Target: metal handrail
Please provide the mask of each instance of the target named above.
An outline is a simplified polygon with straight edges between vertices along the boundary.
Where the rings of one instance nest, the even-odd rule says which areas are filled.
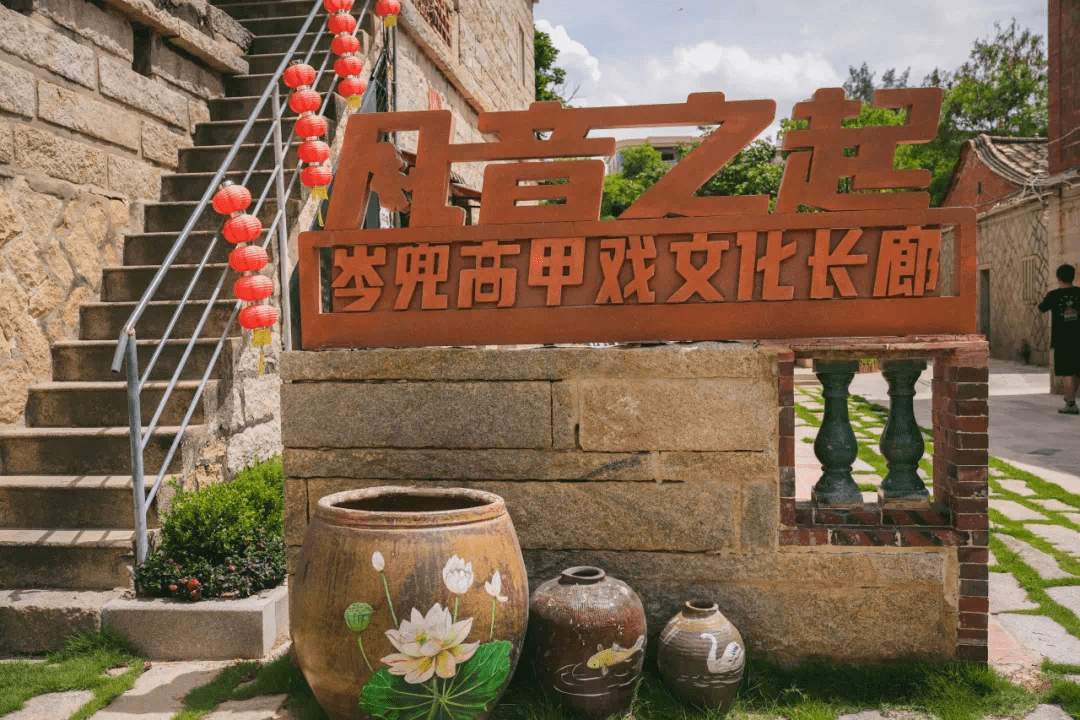
[[[273,148],[275,163],[254,206],[249,212],[258,214],[273,187],[278,207],[269,225],[262,246],[265,250],[277,233],[279,244],[278,258],[282,304],[282,339],[287,347],[290,341],[287,235],[286,207],[301,174],[302,162],[297,161],[286,186],[286,155],[296,135],[295,124],[287,140],[282,141],[281,125],[283,119],[279,80],[291,61],[298,55],[297,48],[321,8],[321,0],[316,0],[310,12],[191,215],[125,324],[117,344],[112,369],[117,373],[126,363],[136,532],[136,563],[144,562],[148,549],[146,508],[154,500],[229,336],[244,302],[236,301],[158,473],[147,494],[145,486],[144,453],[218,298],[231,269],[223,269],[187,343],[149,422],[144,428],[141,421],[141,393],[184,310],[220,238],[220,232],[215,232],[173,313],[143,372],[139,373],[136,326],[212,199],[267,102],[272,101],[273,113],[269,128],[248,166],[241,184],[246,184],[256,170],[268,144]],[[309,62],[326,30],[326,24],[322,22],[303,60]],[[331,54],[328,50],[312,84],[316,88],[325,74]],[[325,95],[320,112],[325,112],[338,82],[334,76]],[[378,83],[373,76],[360,111],[368,107],[368,93],[374,96]],[[359,18],[365,18],[374,0],[365,0]],[[376,67],[390,50],[385,44]]]

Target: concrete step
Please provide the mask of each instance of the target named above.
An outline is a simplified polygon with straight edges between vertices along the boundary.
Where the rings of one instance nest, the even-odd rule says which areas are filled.
[[[46,475],[6,475],[0,477],[0,528],[24,528],[59,527],[85,529],[131,529],[135,528],[131,477],[126,475],[82,476]],[[152,507],[148,513],[148,527],[158,527],[158,518]]]
[[[248,50],[250,55],[281,53],[287,52],[296,36],[296,29],[291,32],[261,33],[254,38]],[[297,52],[305,52],[311,48],[319,29],[318,27],[311,27],[308,32],[304,34],[297,48]],[[316,49],[324,49],[329,47],[332,37],[327,30],[320,37]]]
[[[231,148],[231,144],[223,144],[180,149],[178,173],[203,173],[216,172],[223,162]],[[228,170],[235,172],[246,172],[254,163],[256,169],[271,170],[275,164],[273,147],[269,142],[259,154],[262,137],[257,139],[249,137],[252,142],[241,145]],[[294,137],[285,156],[288,167],[296,167],[298,160],[297,149],[303,139]]]
[[[162,176],[162,192],[161,199],[165,201],[196,201],[200,200],[208,184],[214,178],[215,172],[188,172]],[[271,175],[271,169],[252,171],[245,185],[256,199],[260,195]],[[225,174],[227,179],[239,184],[245,177],[247,171],[235,171]],[[302,194],[303,186],[299,179],[293,185],[293,196],[299,199],[307,193]],[[286,188],[292,176],[296,171],[296,163],[286,168],[285,184]],[[272,188],[268,197],[276,197],[276,188]]]
[[[146,232],[180,232],[196,209],[199,204],[195,201],[170,201],[168,202],[147,203],[144,208],[144,228]],[[221,227],[226,218],[214,211],[208,204],[200,214],[195,226],[196,229],[209,230],[216,230]],[[258,216],[265,226],[270,225],[277,210],[276,198],[268,197],[259,209]],[[299,212],[300,206],[299,201],[294,201],[294,207],[287,208],[291,212]],[[255,198],[247,212],[252,212],[259,199]],[[274,164],[271,158],[270,165]]]
[[[68,428],[129,427],[127,385],[125,381],[100,382],[47,382],[30,386],[26,410],[27,426],[37,428]],[[161,425],[179,425],[190,407],[199,384],[197,380],[179,381],[171,393],[159,420]],[[148,425],[161,402],[168,383],[164,381],[152,381],[145,384],[140,395],[141,423]],[[205,415],[204,402],[200,399],[192,413],[191,423],[203,423]],[[213,381],[204,390],[203,397],[214,397],[218,390],[217,382]]]
[[[266,88],[272,78],[272,74],[251,74],[249,75],[236,75],[225,78],[225,85],[226,95],[232,97],[253,96],[260,96]],[[334,78],[333,60],[331,58],[314,88],[321,93],[327,92]],[[280,87],[281,91],[281,100],[283,104],[287,103],[291,89],[282,83]],[[316,63],[312,64],[317,72],[320,68],[322,59]]]
[[[103,340],[80,340],[55,342],[52,347],[53,379],[60,382],[77,381],[113,381],[125,379],[124,371],[113,373],[111,367],[116,345],[116,339]],[[167,380],[171,378],[190,339],[169,339],[149,375],[151,380]],[[180,380],[193,380],[201,378],[217,344],[218,338],[197,339],[180,376]],[[140,368],[145,368],[157,346],[158,341],[153,339],[139,339],[137,343],[137,354]],[[211,373],[211,379],[221,378],[222,366],[220,360]]]
[[[283,52],[246,55],[245,59],[249,65],[249,73],[256,74],[275,73],[284,55]],[[312,53],[307,62],[314,67],[318,68],[329,51],[327,48]],[[361,43],[361,54],[366,56],[368,47],[363,44],[370,38],[366,33],[358,32],[357,36]],[[333,56],[328,67],[332,68]],[[304,59],[305,55],[301,54],[299,59]]]
[[[160,266],[134,266],[108,267],[103,269],[102,300],[108,302],[140,300]],[[227,263],[206,263],[191,293],[190,299],[204,299],[209,298],[220,279],[223,271],[228,273],[219,297],[225,298],[232,297],[231,289],[239,275],[230,269]],[[154,300],[179,300],[187,290],[198,266],[191,264],[175,264],[168,270],[153,296]]]
[[[158,266],[162,263],[176,241],[179,233],[166,231],[133,234],[125,236],[123,259],[124,264],[139,266],[149,265]],[[174,260],[178,264],[198,264],[202,261],[208,247],[216,234],[216,231],[196,230],[192,232]],[[219,237],[207,261],[216,264],[227,263],[232,247],[227,241]],[[266,229],[255,242],[261,244],[265,241]],[[273,259],[273,242],[266,250]]]
[[[298,15],[267,17],[244,19],[238,19],[239,24],[257,36],[293,33],[294,38],[306,21],[308,13]],[[309,26],[309,31],[316,31],[324,22],[325,14],[316,17]],[[329,35],[328,29],[325,34]]]
[[[196,146],[230,146],[238,136],[246,120],[220,120],[207,123],[202,123],[197,126],[195,140]],[[256,120],[245,139],[246,144],[260,144],[270,131],[272,119],[268,116]],[[292,132],[296,118],[295,114],[282,119],[282,139],[287,139]],[[330,123],[327,134],[323,139],[330,143],[334,137],[335,125]]]
[[[83,590],[106,590],[129,587],[132,583],[131,565],[133,560],[134,530],[26,529],[0,528],[0,589],[31,588],[37,589],[72,588]]]
[[[228,4],[224,9],[230,16],[237,20],[244,20],[256,18],[272,18],[282,16],[306,16],[311,10],[313,3],[309,0],[282,0],[275,2],[252,2],[248,0]],[[320,19],[324,22],[327,14],[324,8],[320,8],[316,21]]]
[[[38,428],[0,427],[0,475],[96,475],[129,474],[131,470],[131,449],[128,427],[84,428]],[[173,426],[156,428],[144,452],[144,468],[147,475],[156,476],[167,452],[176,436],[178,428]],[[181,470],[181,449],[178,449],[170,462],[169,471],[173,472]],[[204,426],[192,425],[189,430],[200,429]]]
[[[87,302],[80,305],[80,340],[117,340],[122,329],[136,306],[136,302],[113,302],[109,303]],[[178,305],[173,301],[152,301],[147,306],[137,325],[137,337],[141,339],[161,338]],[[218,338],[222,333],[236,303],[235,298],[215,301],[199,336]],[[204,299],[187,302],[170,337],[175,338],[191,337],[207,304]],[[229,335],[242,335],[240,326],[235,321]]]
[[[259,95],[254,96],[218,98],[208,101],[211,121],[217,121],[243,119],[249,117],[258,103]],[[336,111],[336,102],[332,101],[326,105],[325,115],[332,125],[337,116]],[[272,103],[267,101],[261,109],[257,117],[262,118],[273,118]],[[298,115],[285,105],[283,117],[287,119],[293,119]]]
[[[0,591],[0,655],[30,654],[39,655],[58,650],[71,635],[101,630],[101,609],[107,603],[123,596],[123,591],[58,590],[21,589]]]

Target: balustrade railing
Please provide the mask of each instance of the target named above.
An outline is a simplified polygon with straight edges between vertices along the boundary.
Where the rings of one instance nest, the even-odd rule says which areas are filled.
[[[289,278],[287,206],[300,175],[302,163],[286,169],[287,152],[295,137],[295,126],[284,140],[282,131],[283,109],[280,86],[283,72],[296,59],[309,63],[328,27],[321,23],[307,52],[297,50],[318,15],[323,0],[313,0],[311,10],[196,206],[120,333],[111,369],[116,372],[126,369],[131,451],[131,464],[136,533],[136,563],[144,562],[148,551],[147,508],[154,501],[224,348],[243,303],[237,300],[213,350],[187,409],[150,488],[146,489],[144,459],[147,447],[229,275],[230,268],[223,269],[200,316],[148,424],[142,425],[142,392],[169,339],[173,333],[217,244],[223,240],[218,232],[213,235],[169,321],[144,368],[140,369],[137,351],[138,323],[205,212],[212,211],[211,201],[221,182],[233,168],[235,159],[267,103],[271,104],[272,120],[239,184],[246,186],[268,147],[273,154],[274,164],[267,181],[250,212],[257,216],[272,190],[278,207],[269,223],[262,246],[264,250],[277,239],[277,264],[282,312],[281,340],[284,348],[292,345]],[[373,74],[359,111],[375,111],[377,94],[386,94],[386,88],[379,88],[381,75]],[[327,51],[311,86],[317,87],[332,59]],[[387,55],[394,53],[394,45],[386,43],[376,65],[394,64]],[[324,97],[320,113],[325,113],[339,79],[334,77]],[[358,17],[365,18],[373,0],[364,1]],[[286,184],[286,170],[292,171]]]

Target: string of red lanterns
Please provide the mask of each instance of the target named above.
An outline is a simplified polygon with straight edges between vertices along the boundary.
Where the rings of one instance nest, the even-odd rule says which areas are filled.
[[[363,64],[359,55],[360,47],[359,39],[355,37],[356,20],[350,13],[355,0],[324,0],[324,7],[330,15],[327,26],[334,37],[331,43],[331,51],[340,57],[334,62],[334,70],[340,79],[337,85],[337,93],[348,100],[348,109],[354,109],[360,106],[366,85],[359,77],[363,70]]]
[[[273,306],[262,302],[271,297],[273,290],[273,280],[258,273],[267,265],[268,257],[264,248],[249,244],[258,238],[262,231],[261,221],[255,216],[246,212],[252,201],[251,193],[244,187],[225,180],[219,188],[212,201],[215,212],[229,217],[222,226],[222,234],[228,242],[236,246],[229,255],[229,264],[232,269],[243,274],[234,284],[234,293],[238,299],[250,304],[241,310],[238,320],[242,327],[253,331],[253,344],[259,348],[258,372],[262,375],[264,363],[264,347],[272,341],[270,328],[277,322],[278,312]]]
[[[317,113],[322,104],[321,95],[311,87],[317,76],[313,67],[298,61],[290,65],[283,73],[283,82],[293,90],[288,101],[289,107],[299,115],[295,125],[295,134],[303,140],[297,149],[300,160],[308,165],[301,170],[301,181],[304,186],[310,188],[312,197],[318,200],[328,200],[327,187],[332,179],[332,172],[326,164],[330,154],[328,145],[320,139],[326,134],[328,127],[326,119]],[[320,203],[318,214],[320,227],[323,222]],[[328,2],[351,2],[351,0],[325,0]],[[335,19],[340,15],[331,16],[332,30]],[[352,23],[354,29],[356,21],[348,16]]]

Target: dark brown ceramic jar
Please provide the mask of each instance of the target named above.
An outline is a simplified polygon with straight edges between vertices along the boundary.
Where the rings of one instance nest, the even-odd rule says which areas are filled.
[[[565,569],[559,577],[545,582],[533,592],[530,603],[530,624],[526,644],[533,669],[543,689],[573,715],[588,718],[602,718],[626,710],[632,702],[641,673],[646,637],[646,622],[643,606],[636,593],[624,582],[608,576],[599,568],[583,566]]]
[[[449,717],[446,708],[456,708],[452,717],[482,720],[491,712],[508,683],[519,656],[528,621],[528,582],[515,531],[502,499],[490,493],[464,489],[381,487],[333,494],[319,500],[307,531],[290,596],[291,632],[299,664],[318,701],[333,720],[396,717]]]
[[[717,605],[711,602],[687,601],[683,610],[672,619],[661,633],[657,660],[662,677],[671,690],[684,701],[697,706],[725,711],[729,708],[738,690],[744,669],[745,651],[743,641],[738,631],[720,612]]]

